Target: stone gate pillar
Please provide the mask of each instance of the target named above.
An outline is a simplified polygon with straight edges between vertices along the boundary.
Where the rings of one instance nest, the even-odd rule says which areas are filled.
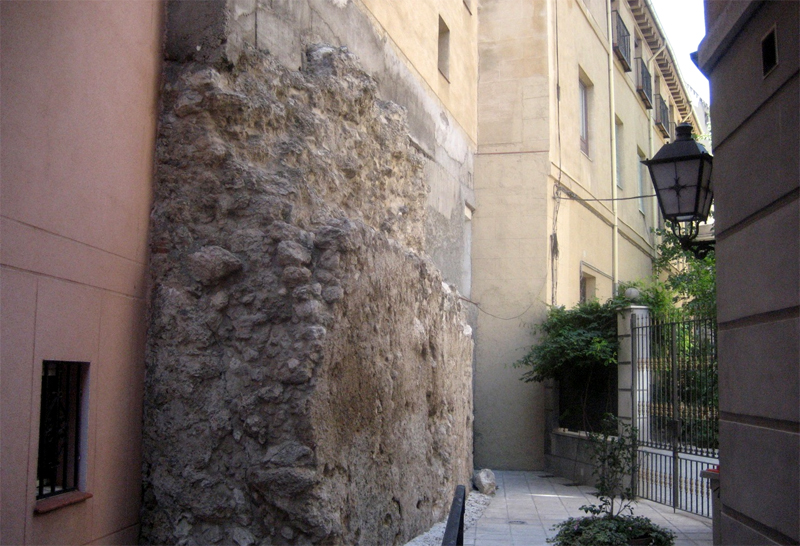
[[[647,417],[637,413],[645,410],[647,406],[643,397],[647,396],[647,390],[641,387],[649,380],[645,375],[647,371],[647,367],[638,362],[636,356],[649,354],[649,336],[638,336],[634,339],[632,329],[632,316],[639,325],[645,323],[649,317],[649,310],[646,306],[632,305],[619,312],[617,322],[619,346],[618,359],[618,417],[622,422],[639,427],[639,439],[647,438],[649,434],[648,419],[637,419],[637,417]]]

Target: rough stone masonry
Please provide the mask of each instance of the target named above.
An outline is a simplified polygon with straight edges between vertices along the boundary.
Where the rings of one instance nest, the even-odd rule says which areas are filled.
[[[456,484],[467,484],[472,470],[471,334],[458,298],[425,255],[424,228],[426,185],[422,177],[422,160],[410,144],[403,109],[377,97],[377,87],[345,49],[317,46],[308,49],[302,71],[288,71],[264,53],[246,49],[233,66],[168,62],[165,67],[152,220],[152,289],[144,420],[144,489],[141,542],[151,544],[404,544],[446,514]]]

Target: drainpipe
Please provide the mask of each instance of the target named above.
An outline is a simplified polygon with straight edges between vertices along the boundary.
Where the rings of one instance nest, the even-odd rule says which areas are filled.
[[[612,289],[615,294],[619,279],[619,234],[616,173],[617,169],[616,161],[617,157],[616,145],[615,100],[614,84],[615,70],[613,47],[612,18],[611,0],[607,0],[607,21],[608,43],[609,47],[608,56],[610,131],[611,157],[612,212],[613,216],[612,243]]]
[[[655,144],[654,131],[654,120],[653,118],[655,110],[651,109],[649,112],[649,157],[651,158],[655,155],[656,151],[654,148]],[[652,55],[649,61],[649,66],[651,78],[654,78],[656,67],[656,58],[666,49],[666,41],[664,41],[663,45]],[[658,216],[659,210],[657,200],[653,199],[651,202],[651,208],[654,228],[658,228]],[[653,245],[657,245],[656,237],[654,234]],[[652,248],[654,257],[656,253],[656,248]],[[657,90],[654,89],[652,91],[654,95]]]

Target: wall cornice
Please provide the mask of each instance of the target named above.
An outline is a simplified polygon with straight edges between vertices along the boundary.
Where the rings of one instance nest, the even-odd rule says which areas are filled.
[[[657,53],[655,61],[675,103],[682,119],[692,119],[692,106],[687,92],[684,86],[674,55],[663,30],[651,5],[649,0],[628,0],[628,4],[634,17],[638,29],[651,51]]]

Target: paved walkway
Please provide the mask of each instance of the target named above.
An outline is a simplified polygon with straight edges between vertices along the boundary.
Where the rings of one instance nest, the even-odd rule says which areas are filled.
[[[540,472],[495,471],[498,489],[491,502],[475,525],[465,531],[465,546],[521,546],[546,545],[546,539],[553,536],[552,525],[570,517],[586,515],[579,510],[580,506],[598,501],[590,494],[595,490],[589,486],[567,486],[568,480]],[[676,513],[669,507],[647,501],[640,501],[635,507],[635,515],[647,516],[655,523],[676,532],[676,546],[712,546],[711,520],[682,512]]]

